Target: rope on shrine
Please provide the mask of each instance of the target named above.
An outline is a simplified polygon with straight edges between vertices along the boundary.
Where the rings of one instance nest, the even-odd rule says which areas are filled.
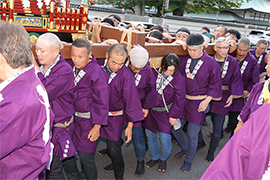
[[[120,43],[122,44],[126,44],[127,46],[128,53],[132,48],[132,43],[131,45],[132,36],[132,32],[136,31],[135,30],[135,28],[132,24],[132,28],[124,30],[121,37]],[[124,41],[126,37],[127,37],[127,41]]]

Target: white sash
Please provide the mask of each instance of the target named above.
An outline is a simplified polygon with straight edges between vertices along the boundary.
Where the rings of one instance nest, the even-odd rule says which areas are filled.
[[[189,58],[186,65],[186,69],[185,70],[187,78],[194,79],[194,78],[201,66],[202,66],[203,62],[202,60],[199,60],[193,70],[191,74],[190,71],[190,67],[192,60],[190,59]]]
[[[225,61],[224,64],[222,74],[222,80],[224,78],[228,70],[229,62],[230,61]]]
[[[263,60],[263,55],[261,55],[258,60],[258,64],[261,64],[262,58]]]
[[[135,85],[138,86],[140,82],[142,75],[141,75],[138,73],[136,73],[135,76]]]
[[[76,77],[75,70],[75,65],[73,68],[75,79],[74,78],[75,87],[79,81],[83,78],[86,73],[85,71],[81,70],[79,72]]]
[[[162,94],[163,91],[168,84],[172,81],[173,77],[171,76],[169,76],[166,80],[165,78],[160,88],[159,87],[160,84],[162,79],[164,78],[162,74],[158,74],[158,76],[156,82],[156,89],[160,95],[161,94]]]
[[[241,76],[243,74],[248,64],[248,62],[246,61],[244,61],[241,67]]]
[[[264,99],[264,97],[263,90],[262,90],[257,103],[259,105],[263,105]]]
[[[109,85],[113,79],[114,79],[117,74],[114,72],[113,71],[110,75],[108,82]]]

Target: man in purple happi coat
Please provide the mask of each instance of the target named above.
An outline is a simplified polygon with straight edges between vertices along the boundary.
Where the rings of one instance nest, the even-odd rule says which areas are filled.
[[[34,64],[39,78],[45,87],[49,97],[50,104],[55,115],[53,125],[52,142],[54,145],[53,158],[50,170],[48,174],[48,179],[62,179],[64,178],[62,170],[62,160],[73,156],[77,154],[71,139],[72,137],[74,127],[73,123],[73,115],[75,111],[73,106],[74,88],[75,88],[74,81],[74,74],[70,65],[68,64],[60,53],[61,43],[59,39],[55,34],[49,33],[45,33],[40,36],[37,41],[36,46],[36,52],[38,60],[41,65],[40,68],[34,60]]]
[[[256,45],[256,49],[255,47],[252,51],[251,49],[250,52],[256,59],[259,67],[260,79],[264,78],[267,75],[265,69],[266,64],[265,57],[267,53],[268,52],[264,52],[266,51],[268,46],[268,42],[264,39],[260,40],[259,40]]]
[[[75,83],[74,104],[75,108],[74,121],[74,129],[73,142],[79,156],[83,171],[85,175],[86,179],[97,179],[97,169],[95,163],[95,158],[96,140],[99,138],[101,125],[108,125],[108,111],[109,107],[108,103],[109,99],[109,88],[102,68],[98,65],[94,56],[92,55],[90,42],[84,39],[77,39],[72,43],[71,50],[71,57],[74,65],[73,69],[75,77]],[[69,161],[68,168],[65,167],[65,171],[69,179],[74,179],[79,178],[79,172],[76,165],[76,158],[72,157]]]
[[[225,130],[224,129],[224,133],[228,133],[231,132],[231,136],[233,135],[233,131],[235,128],[238,122],[237,118],[245,103],[245,99],[248,95],[254,85],[258,82],[259,82],[259,68],[256,60],[253,56],[249,51],[250,47],[250,41],[248,38],[244,37],[239,40],[238,45],[237,51],[236,58],[239,64],[243,83],[244,96],[241,98],[235,99],[229,109],[229,122]]]
[[[211,135],[211,139],[209,148],[208,153],[206,159],[207,162],[212,162],[214,159],[214,153],[219,143],[223,128],[223,123],[226,115],[228,115],[228,108],[232,103],[235,98],[239,98],[243,96],[243,88],[241,74],[240,69],[238,63],[234,57],[228,55],[229,47],[229,40],[223,37],[219,37],[221,38],[216,39],[214,49],[217,53],[213,56],[220,66],[222,77],[222,97],[221,101],[212,101],[210,104],[211,119],[213,124],[213,132]]]
[[[182,150],[178,153],[174,155],[177,158],[181,158],[185,156],[185,160],[183,165],[180,170],[183,172],[189,172],[191,169],[191,164],[196,152],[198,141],[198,134],[204,121],[205,117],[206,109],[209,109],[209,104],[211,100],[220,100],[222,95],[222,82],[220,68],[218,64],[213,57],[211,57],[205,52],[203,50],[204,39],[201,34],[193,34],[188,37],[186,44],[187,43],[189,55],[186,59],[182,66],[179,70],[185,78],[186,86],[186,99],[184,111],[183,115],[183,119],[181,121],[183,127],[187,121],[189,122],[187,131],[188,141],[182,129],[178,130],[173,133],[179,144]]]
[[[263,105],[269,102],[270,96],[269,98],[270,86],[270,80],[268,79],[269,80],[265,81],[255,84],[251,91],[248,99],[245,105],[241,111],[239,116],[238,117],[239,122],[238,123],[237,127],[235,130],[235,132],[246,122],[250,115],[250,114],[254,112]],[[270,76],[270,53],[268,53],[265,58],[267,64],[265,68],[267,72],[267,75]]]
[[[112,161],[114,171],[115,179],[123,179],[124,171],[124,162],[121,150],[121,135],[122,127],[124,124],[124,118],[123,116],[124,112],[129,122],[125,131],[125,136],[127,137],[126,144],[130,141],[132,137],[133,122],[142,121],[144,118],[142,110],[141,104],[137,90],[135,85],[134,76],[130,70],[124,64],[126,63],[128,54],[126,47],[120,44],[113,44],[109,49],[106,55],[107,60],[105,62],[104,69],[104,73],[107,79],[110,88],[109,105],[109,121],[107,126],[101,126],[101,136],[105,138],[107,143],[108,153]]]
[[[215,159],[208,168],[201,178],[203,180],[208,180],[241,179],[270,179],[270,120],[270,104],[266,104],[260,108],[255,112],[251,115],[249,119],[243,126],[228,142]]]
[[[29,35],[21,25],[15,24],[10,24],[7,22],[0,22],[0,78],[0,143],[0,179],[45,179],[45,169],[49,160],[50,148],[50,134],[52,123],[53,114],[51,114],[48,96],[44,87],[36,75],[34,66],[32,64],[32,45],[29,39]]]

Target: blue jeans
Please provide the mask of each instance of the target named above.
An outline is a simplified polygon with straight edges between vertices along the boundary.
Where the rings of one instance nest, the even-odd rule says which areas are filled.
[[[142,127],[133,127],[133,132],[132,137],[134,146],[134,150],[138,161],[140,162],[144,160],[145,152],[146,152],[145,143],[143,135],[143,132]]]
[[[187,138],[186,136],[182,129],[185,124],[188,121],[181,119],[181,123],[182,125],[180,129],[176,131],[173,130],[172,132],[179,144],[182,149],[187,151],[186,154],[185,161],[191,163],[196,153],[197,146],[198,142],[198,135],[200,131],[201,127],[201,126],[190,122],[188,123],[187,134]]]
[[[211,152],[215,152],[216,149],[219,143],[223,128],[223,124],[225,117],[224,115],[220,115],[218,114],[212,113],[212,118],[211,118],[213,125],[213,133],[211,137],[210,145],[209,149]]]
[[[158,132],[159,133],[159,137],[161,145],[161,155],[159,152],[159,144],[157,136],[157,133],[152,133],[154,132],[147,130],[149,129],[145,129],[147,138],[148,140],[148,146],[152,160],[156,160],[161,159],[159,160],[163,161],[167,160],[171,153],[172,148],[171,135],[166,133]]]

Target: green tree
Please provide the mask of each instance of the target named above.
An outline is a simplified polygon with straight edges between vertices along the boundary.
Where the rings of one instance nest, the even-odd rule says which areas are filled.
[[[164,10],[167,12],[173,12],[174,15],[183,16],[185,12],[188,13],[205,13],[207,12],[212,13],[216,13],[221,11],[224,9],[236,8],[240,7],[243,3],[245,1],[249,2],[251,0],[170,0],[169,3],[169,9]],[[163,0],[150,0],[144,1],[146,0],[98,0],[98,4],[110,4],[116,7],[122,8],[129,9],[133,10],[136,15],[144,15],[146,6],[149,10],[150,9],[154,7],[157,11],[157,16],[161,16],[162,12]]]

